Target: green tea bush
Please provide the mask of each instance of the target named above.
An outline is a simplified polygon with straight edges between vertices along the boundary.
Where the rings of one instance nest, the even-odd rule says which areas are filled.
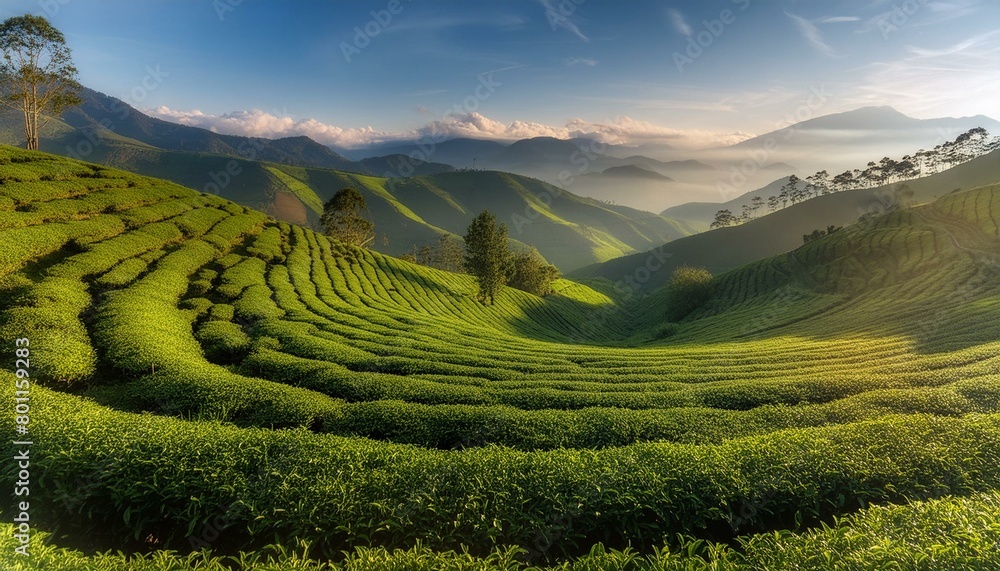
[[[200,342],[206,356],[209,360],[219,363],[235,363],[240,361],[249,351],[251,340],[239,326],[229,321],[206,321],[198,329],[196,337]]]
[[[608,529],[607,545],[656,546],[680,533],[689,534],[721,529],[754,532],[797,517],[808,521],[879,502],[929,498],[997,488],[1000,469],[991,459],[1000,454],[1000,416],[945,418],[916,415],[822,428],[789,430],[712,445],[645,444],[595,451],[520,452],[492,447],[453,453],[319,435],[301,431],[275,432],[112,412],[91,403],[38,389],[37,402],[42,411],[33,433],[46,446],[36,461],[53,497],[66,492],[78,474],[100,469],[111,472],[88,496],[78,525],[106,526],[107,532],[142,536],[154,527],[167,548],[182,540],[189,528],[211,515],[208,507],[240,502],[239,525],[253,538],[293,537],[315,541],[319,553],[336,551],[341,544],[374,541],[387,547],[407,546],[418,540],[438,550],[465,544],[487,553],[492,546],[529,545],[552,524],[552,514],[570,514],[574,525],[561,530],[554,553],[579,554],[589,530]],[[155,374],[127,388],[131,398],[144,399],[153,387],[176,391],[170,399],[202,405],[202,417],[219,415],[262,421],[277,410],[237,409],[247,397],[236,394],[263,390],[263,385],[231,383],[192,370]],[[42,502],[32,515],[51,523],[61,517],[58,503]],[[108,431],[95,434],[92,419],[97,414]],[[272,399],[273,406],[294,407],[293,401]]]
[[[109,271],[98,277],[95,281],[98,285],[106,287],[121,287],[129,284],[134,281],[145,271],[148,266],[147,262],[139,257],[127,259],[118,264]]]
[[[208,319],[215,321],[232,321],[235,314],[233,306],[228,304],[217,304],[219,303],[213,305],[209,311]]]
[[[51,277],[32,287],[17,307],[8,310],[0,327],[0,337],[7,339],[26,337],[30,340],[30,370],[33,378],[50,383],[74,383],[90,378],[96,370],[97,356],[86,329],[78,317],[92,302],[84,284],[74,279]]]
[[[282,249],[283,239],[281,230],[276,226],[269,226],[256,236],[247,249],[250,255],[258,257],[266,262],[274,262],[279,263],[283,262],[285,257]]]
[[[95,549],[190,548],[189,538],[225,505],[236,506],[234,524],[213,547],[223,554],[301,539],[312,542],[316,566],[468,568],[560,562],[565,569],[830,568],[965,568],[990,564],[999,456],[1000,289],[986,266],[998,245],[996,186],[953,193],[935,204],[899,211],[717,277],[710,301],[662,330],[670,290],[625,305],[581,284],[558,280],[545,300],[505,288],[489,309],[475,302],[472,278],[420,267],[368,250],[351,248],[224,200],[135,175],[0,146],[0,319],[4,338],[32,334],[32,367],[41,383],[32,387],[32,471],[46,492],[32,507],[32,524]],[[54,565],[159,565],[144,559],[50,551]],[[46,389],[62,379],[94,382],[83,399]],[[353,175],[352,183],[380,195],[380,179]],[[204,566],[248,567],[242,561],[205,556]],[[160,552],[163,566],[198,562]],[[865,508],[890,501],[913,501],[910,506]],[[12,391],[9,374],[0,373],[2,391]],[[98,476],[81,485],[80,473]]]
[[[67,223],[54,223],[11,230],[0,231],[0,275],[16,270],[32,260],[55,252],[71,241],[83,243],[90,241],[98,241],[118,235],[126,228],[118,217],[111,215],[99,215],[89,219]]]

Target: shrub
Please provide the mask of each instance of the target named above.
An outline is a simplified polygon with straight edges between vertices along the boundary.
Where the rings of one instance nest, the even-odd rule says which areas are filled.
[[[712,292],[713,278],[710,272],[702,268],[695,268],[687,266],[681,266],[673,271],[668,287],[667,294],[668,306],[667,319],[671,321],[679,321],[703,305],[711,296]]]
[[[513,273],[507,285],[539,296],[549,295],[552,291],[552,282],[559,277],[558,269],[554,266],[547,263],[533,246],[530,252],[515,254],[513,258]]]
[[[206,321],[198,329],[196,337],[200,342],[207,358],[213,362],[225,364],[236,363],[242,360],[249,351],[251,340],[239,326],[229,321]]]

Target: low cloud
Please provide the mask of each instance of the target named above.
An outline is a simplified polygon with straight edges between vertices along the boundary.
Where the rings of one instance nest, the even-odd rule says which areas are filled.
[[[737,132],[726,133],[698,130],[675,129],[623,116],[612,121],[596,122],[574,117],[564,125],[553,125],[521,120],[506,123],[489,118],[479,113],[449,114],[443,119],[432,121],[417,129],[395,132],[377,130],[371,127],[347,128],[326,124],[314,119],[298,120],[285,115],[277,115],[257,109],[214,115],[204,113],[198,110],[182,111],[162,106],[145,111],[150,115],[168,121],[205,129],[224,134],[271,138],[305,135],[321,143],[342,148],[358,148],[382,142],[412,140],[424,137],[451,138],[462,137],[508,141],[544,136],[565,139],[576,137],[588,137],[610,144],[664,143],[679,148],[701,148],[735,144],[754,135]]]
[[[623,116],[611,122],[589,122],[582,119],[572,119],[567,126],[570,137],[587,137],[611,144],[620,144],[665,143],[678,148],[700,148],[731,145],[750,138],[754,135],[739,132],[725,133],[688,129],[675,129],[633,119],[627,116]]]
[[[187,111],[175,110],[165,106],[144,111],[154,117],[180,124],[206,129],[215,133],[267,138],[278,138],[305,135],[321,143],[346,148],[360,147],[373,142],[391,138],[393,134],[377,131],[371,127],[357,128],[344,128],[324,123],[314,119],[297,120],[286,115],[281,117],[259,109],[239,111],[218,115],[207,114],[197,110]]]

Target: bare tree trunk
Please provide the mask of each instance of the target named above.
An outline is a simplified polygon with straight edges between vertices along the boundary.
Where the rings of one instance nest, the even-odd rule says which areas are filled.
[[[38,140],[38,99],[37,86],[33,86],[32,91],[30,104],[31,106],[31,116],[30,120],[31,132],[31,139],[30,148],[33,150],[38,150],[39,143]]]
[[[31,149],[31,134],[29,118],[28,105],[28,100],[26,92],[23,101],[24,123],[25,139],[26,149]]]
[[[38,133],[38,113],[37,106],[33,105],[31,123],[32,136],[31,143],[31,150],[38,150],[39,146]]]

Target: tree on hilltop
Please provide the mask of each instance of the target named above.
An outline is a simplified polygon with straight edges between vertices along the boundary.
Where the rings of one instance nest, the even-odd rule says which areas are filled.
[[[465,267],[477,280],[478,290],[477,300],[486,305],[491,305],[496,295],[512,274],[514,269],[513,260],[507,245],[507,225],[497,223],[493,215],[488,211],[484,211],[471,222],[464,239],[466,244]]]
[[[711,229],[731,226],[737,224],[738,218],[732,214],[732,212],[728,209],[718,210],[714,220],[710,225]]]
[[[344,243],[360,247],[365,247],[375,238],[374,223],[362,216],[362,212],[367,210],[366,202],[363,195],[354,188],[346,188],[337,192],[325,205],[320,221],[326,233],[333,238]]]
[[[23,114],[27,150],[37,150],[39,146],[38,138],[40,130],[47,122],[67,108],[80,104],[82,100],[78,94],[81,87],[77,79],[77,70],[72,63],[70,50],[65,44],[65,37],[42,16],[25,15],[7,19],[0,26],[0,105],[19,111]]]

